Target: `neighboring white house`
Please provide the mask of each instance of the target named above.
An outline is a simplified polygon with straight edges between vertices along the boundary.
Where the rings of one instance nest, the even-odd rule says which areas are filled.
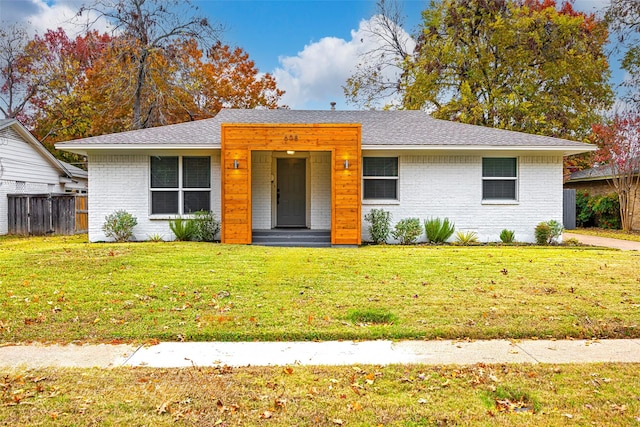
[[[14,119],[1,119],[0,124],[0,235],[6,234],[8,230],[8,194],[27,194],[60,193],[71,191],[86,192],[88,180],[87,172],[59,161],[18,121]]]
[[[89,156],[89,240],[94,241],[106,240],[102,228],[106,214],[122,209],[136,216],[135,239],[144,240],[155,234],[171,239],[168,220],[201,209],[209,209],[222,219],[221,241],[229,243],[251,243],[254,231],[286,227],[331,230],[331,244],[357,244],[369,238],[364,216],[373,208],[382,208],[391,212],[394,223],[404,218],[448,217],[458,230],[477,232],[481,241],[498,241],[502,229],[514,230],[518,241],[534,242],[534,228],[541,221],[562,220],[563,156],[593,150],[593,146],[579,142],[438,120],[421,111],[341,111],[237,110],[227,109],[210,119],[58,143],[57,148]]]

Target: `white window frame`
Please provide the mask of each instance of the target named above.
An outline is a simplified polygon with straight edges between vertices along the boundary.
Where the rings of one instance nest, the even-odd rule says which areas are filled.
[[[483,156],[481,162],[481,177],[482,175],[481,195],[483,204],[517,204],[519,201],[519,158],[515,156]],[[500,177],[484,176],[484,159],[500,159],[498,158],[507,159],[511,159],[515,160],[515,177]],[[500,199],[496,198],[485,198],[484,191],[484,181],[514,181],[514,198],[504,198]]]
[[[211,156],[201,155],[165,155],[161,156],[149,156],[149,215],[154,218],[190,216],[193,213],[184,213],[184,192],[190,192],[200,191],[209,193],[209,205],[208,210],[211,211],[211,184],[213,173]],[[168,187],[156,188],[152,187],[152,181],[151,177],[152,171],[152,157],[178,157],[178,187],[166,188]],[[183,187],[183,161],[185,157],[188,158],[209,158],[209,186],[200,188],[189,188]],[[153,213],[153,192],[178,192],[178,212],[168,213]]]
[[[370,204],[394,204],[399,202],[400,194],[399,182],[400,168],[399,156],[362,156],[362,169],[363,177],[362,175],[363,182],[362,195],[363,203]],[[364,176],[364,164],[366,158],[392,158],[396,159],[397,176]],[[368,180],[394,180],[396,183],[396,198],[392,199],[388,198],[380,198],[376,199],[370,198],[365,198],[365,182]]]

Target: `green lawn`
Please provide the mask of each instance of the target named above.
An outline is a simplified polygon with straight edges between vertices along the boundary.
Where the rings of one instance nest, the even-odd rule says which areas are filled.
[[[542,365],[477,365],[469,366],[412,366],[283,367],[156,369],[145,368],[89,369],[55,369],[0,372],[0,419],[3,425],[52,425],[245,426],[443,426],[447,425],[498,426],[561,426],[565,425],[630,426],[640,424],[640,364]]]
[[[0,342],[46,341],[69,342],[78,340],[92,342],[166,340],[263,340],[396,339],[455,338],[640,337],[640,253],[573,247],[498,246],[457,247],[453,246],[367,246],[355,249],[315,249],[273,248],[189,242],[108,244],[88,244],[84,236],[71,237],[33,238],[4,237],[0,239]]]

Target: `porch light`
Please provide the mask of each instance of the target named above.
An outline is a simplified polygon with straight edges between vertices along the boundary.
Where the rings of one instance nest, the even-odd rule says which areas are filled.
[[[234,160],[233,163],[233,167],[234,169],[238,169],[239,167],[239,162],[238,160]]]
[[[295,153],[295,151],[291,150],[287,150],[286,154],[287,153],[289,155],[294,155]]]
[[[349,163],[348,159],[344,161],[344,169],[349,169]]]

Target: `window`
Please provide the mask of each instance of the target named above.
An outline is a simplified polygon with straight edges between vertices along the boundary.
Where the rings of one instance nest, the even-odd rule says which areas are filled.
[[[482,196],[483,200],[517,200],[517,158],[482,158]]]
[[[363,160],[363,198],[366,200],[398,200],[398,157],[365,157]]]
[[[150,164],[151,174],[151,214],[185,214],[203,210],[210,210],[210,185],[211,178],[210,157],[179,157],[175,156],[167,157],[152,156]]]

